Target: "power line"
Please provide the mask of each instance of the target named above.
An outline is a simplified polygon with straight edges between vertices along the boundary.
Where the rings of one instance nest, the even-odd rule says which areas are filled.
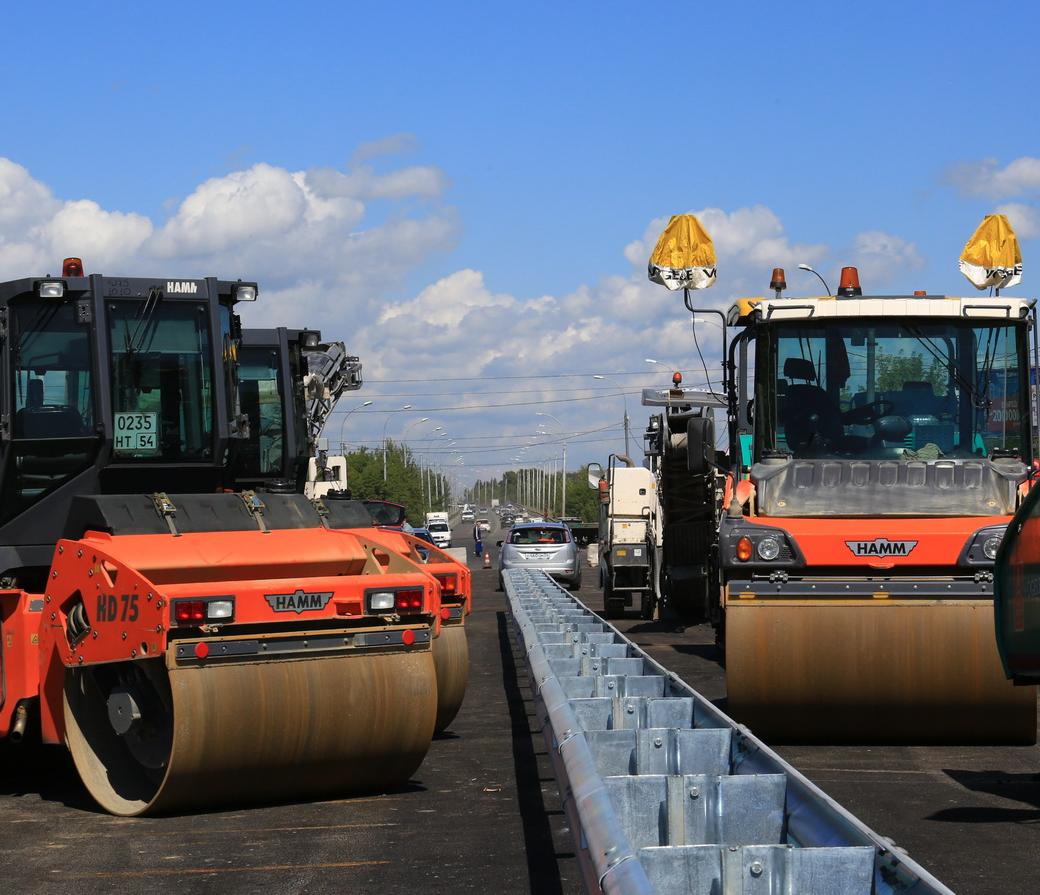
[[[438,377],[439,382],[458,382],[481,381],[547,379],[581,377],[588,377],[607,374],[613,376],[643,376],[652,375],[652,371],[645,370],[637,371],[612,372],[600,370],[590,372],[560,373],[518,375],[495,375],[464,377]],[[429,383],[429,377],[424,378],[406,379],[366,379],[366,382],[373,384],[378,383],[383,384],[420,382]],[[691,370],[681,370],[680,372],[694,372]]]

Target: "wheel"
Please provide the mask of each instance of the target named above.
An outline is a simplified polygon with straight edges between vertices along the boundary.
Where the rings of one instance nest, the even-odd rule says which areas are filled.
[[[640,618],[644,620],[651,620],[654,618],[656,606],[652,591],[645,591],[641,594],[640,603]]]
[[[604,588],[603,595],[604,608],[603,611],[603,617],[609,619],[615,619],[624,617],[624,598],[619,599],[614,597],[613,588],[609,585]]]

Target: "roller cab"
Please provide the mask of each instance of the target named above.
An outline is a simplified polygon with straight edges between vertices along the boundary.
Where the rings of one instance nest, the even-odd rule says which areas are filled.
[[[780,741],[1032,743],[1036,735],[1036,692],[1007,681],[995,643],[993,596],[994,560],[1007,526],[1025,493],[1033,454],[1028,363],[1032,302],[1006,297],[864,296],[851,274],[835,296],[738,301],[726,320],[740,329],[728,346],[727,396],[731,458],[719,522],[717,628],[725,648],[730,711],[764,737]],[[690,469],[711,466],[711,457],[690,457]]]

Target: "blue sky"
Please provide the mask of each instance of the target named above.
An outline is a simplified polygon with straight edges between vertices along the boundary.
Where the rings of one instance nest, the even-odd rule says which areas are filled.
[[[5,51],[0,58],[0,153],[62,200],[89,199],[107,211],[141,215],[157,231],[203,183],[262,165],[289,172],[366,167],[375,177],[418,168],[438,172],[439,186],[368,192],[355,231],[373,232],[402,221],[439,221],[439,227],[389,275],[378,271],[352,285],[349,313],[314,312],[329,336],[337,324],[366,334],[371,344],[354,346],[383,378],[405,378],[373,327],[382,306],[406,303],[464,270],[477,271],[488,294],[510,296],[521,309],[528,300],[550,295],[586,315],[617,312],[617,290],[603,296],[604,281],[639,276],[624,247],[644,238],[650,221],[680,210],[768,208],[790,247],[826,245],[814,258],[826,271],[855,261],[861,233],[885,233],[914,248],[885,267],[883,290],[963,291],[955,259],[981,215],[1008,201],[1036,210],[1037,186],[1028,175],[1017,193],[985,186],[987,158],[1000,170],[1016,160],[1040,157],[1037,75],[1030,58],[1040,16],[1031,4],[880,3],[866,4],[516,4],[184,4],[99,8],[61,3],[44,14],[24,4],[5,9]],[[203,252],[178,244],[158,256],[221,265],[220,275],[247,275],[243,251]],[[603,354],[577,351],[524,361],[546,372],[593,369]],[[768,281],[769,263],[745,253],[732,261],[732,288]],[[612,356],[603,370],[636,369],[661,340],[650,340]],[[321,274],[271,272],[276,294],[288,296]],[[407,151],[357,158],[358,148],[402,133]],[[460,375],[510,373],[509,358],[489,358]],[[458,428],[528,427],[526,420],[486,416]],[[1027,287],[1036,238],[1024,239]],[[724,266],[714,300],[728,298]],[[589,304],[562,301],[586,289]],[[574,427],[595,424],[591,409]],[[361,434],[382,428],[382,416]]]

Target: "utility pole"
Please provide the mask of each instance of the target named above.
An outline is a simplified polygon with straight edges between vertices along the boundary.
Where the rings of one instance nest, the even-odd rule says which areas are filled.
[[[561,517],[566,516],[566,499],[567,495],[566,488],[567,483],[566,479],[567,471],[567,449],[566,440],[563,443],[563,458],[561,474],[562,500]]]

